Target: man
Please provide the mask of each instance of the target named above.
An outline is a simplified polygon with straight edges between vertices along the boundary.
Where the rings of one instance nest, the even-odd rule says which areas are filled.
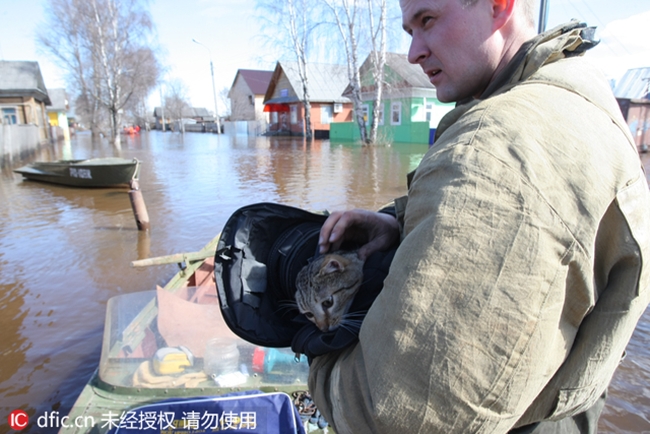
[[[321,252],[337,247],[346,238],[364,239],[361,256],[399,244],[383,289],[364,320],[357,345],[313,359],[309,384],[316,404],[338,433],[422,433],[595,432],[604,394],[638,320],[648,304],[650,273],[645,262],[650,256],[650,201],[646,182],[634,144],[607,83],[580,55],[593,45],[586,27],[572,22],[536,37],[532,0],[401,0],[404,28],[412,37],[408,60],[420,64],[437,90],[439,100],[460,103],[440,123],[436,141],[410,179],[408,196],[395,201],[397,217],[360,210],[333,213],[321,230]]]

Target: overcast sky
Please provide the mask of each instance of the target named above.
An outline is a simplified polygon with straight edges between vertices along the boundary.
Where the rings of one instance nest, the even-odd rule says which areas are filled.
[[[272,70],[274,65],[259,37],[259,24],[254,17],[254,0],[151,0],[151,13],[156,26],[158,43],[163,50],[163,62],[169,67],[168,78],[179,78],[185,83],[192,106],[205,107],[212,111],[214,107],[209,64],[211,57],[214,63],[217,94],[223,87],[230,87],[239,68]],[[548,28],[575,18],[596,26],[601,43],[588,53],[589,58],[613,80],[618,80],[628,68],[650,67],[650,1],[644,0],[549,0]],[[45,0],[0,0],[0,60],[38,60],[47,88],[66,87],[63,75],[50,58],[38,52],[35,41],[35,31],[43,22]],[[155,92],[149,100],[152,105],[160,104],[159,92]],[[409,40],[403,36],[399,50],[405,52]],[[193,38],[201,42],[207,49],[192,42]],[[399,20],[393,20],[392,26],[401,27]],[[266,54],[267,61],[259,60]]]

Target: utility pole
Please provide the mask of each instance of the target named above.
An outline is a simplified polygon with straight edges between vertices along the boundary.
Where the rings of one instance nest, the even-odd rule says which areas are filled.
[[[214,108],[215,120],[217,128],[217,133],[220,134],[221,130],[219,118],[217,108],[217,104],[216,91],[214,79],[213,61],[212,60],[211,50],[206,46],[200,42],[193,38],[192,41],[203,47],[207,49],[209,53],[210,63],[210,67],[212,83],[213,90]]]
[[[541,0],[540,5],[540,11],[538,29],[538,33],[542,33],[546,30],[547,20],[548,4],[547,0]]]
[[[162,130],[162,132],[165,132],[166,129],[165,125],[164,106],[164,101],[162,87],[161,85],[160,89],[161,109]]]

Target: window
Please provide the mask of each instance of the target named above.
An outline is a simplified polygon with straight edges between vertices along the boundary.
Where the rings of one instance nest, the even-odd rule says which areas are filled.
[[[425,119],[427,122],[431,122],[432,118],[433,111],[434,105],[433,101],[430,99],[425,98],[424,101],[425,115]]]
[[[391,125],[401,125],[401,102],[394,102],[392,103],[391,104]]]
[[[321,124],[330,124],[332,121],[333,113],[333,109],[332,105],[323,105],[320,107],[321,111]]]
[[[375,113],[370,113],[369,106],[370,105],[364,105],[363,107],[364,117],[365,121],[366,119],[366,124],[370,125],[371,121],[371,115]],[[384,123],[384,107],[382,103],[379,107],[379,111],[377,116],[378,118],[378,125],[383,125]]]
[[[369,106],[368,104],[364,104],[361,106],[361,110],[364,121],[365,124],[369,124],[369,118],[370,120],[369,113]]]
[[[280,97],[288,97],[288,89],[286,88],[280,90]]]
[[[16,108],[4,108],[3,107],[2,112],[3,123],[8,124],[17,124],[17,117]]]
[[[292,105],[290,106],[291,124],[296,124],[298,123],[297,116],[297,112],[298,106],[296,105]]]

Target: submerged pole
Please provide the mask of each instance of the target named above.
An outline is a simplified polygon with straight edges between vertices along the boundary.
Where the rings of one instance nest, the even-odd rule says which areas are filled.
[[[139,184],[137,179],[131,179],[130,184],[131,189],[129,192],[129,196],[134,215],[138,229],[138,230],[145,231],[149,230],[150,226],[149,218],[145,203],[140,189],[139,188]]]

